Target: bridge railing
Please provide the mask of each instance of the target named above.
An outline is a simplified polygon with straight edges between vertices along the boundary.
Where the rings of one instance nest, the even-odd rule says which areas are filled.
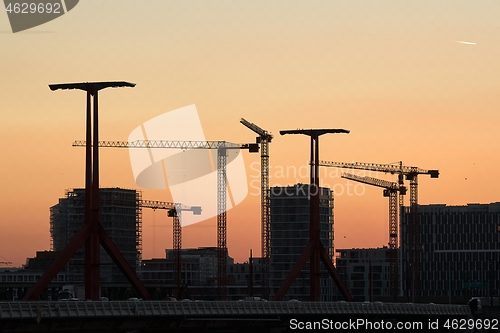
[[[242,316],[283,315],[304,314],[321,315],[346,314],[414,315],[451,316],[471,317],[470,307],[464,305],[413,304],[409,303],[383,303],[375,302],[371,303],[323,302],[274,302],[252,301],[222,302],[216,301],[212,302],[198,301],[181,302],[169,301],[60,301],[54,302],[37,301],[33,302],[0,302],[0,319],[49,318],[109,317],[158,316],[183,316],[196,317],[219,316]]]

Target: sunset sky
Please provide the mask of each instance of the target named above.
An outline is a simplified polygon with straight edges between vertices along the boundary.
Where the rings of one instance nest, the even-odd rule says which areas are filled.
[[[440,170],[440,178],[419,177],[419,204],[456,204],[500,202],[498,187],[500,103],[500,4],[499,0],[394,1],[248,1],[82,0],[73,10],[55,20],[29,30],[13,34],[5,11],[0,12],[0,248],[0,261],[11,261],[18,266],[38,251],[50,249],[49,210],[69,188],[84,187],[84,149],[71,147],[72,141],[85,139],[85,94],[81,91],[50,91],[47,84],[89,81],[127,81],[137,83],[136,88],[104,89],[99,96],[101,140],[126,140],[133,129],[155,116],[195,103],[207,139],[242,143],[255,141],[255,134],[238,123],[241,116],[276,135],[270,147],[271,186],[308,182],[309,139],[304,136],[279,136],[279,130],[302,128],[345,128],[350,134],[325,135],[320,142],[320,159],[333,161],[387,163],[402,161],[405,165]],[[348,182],[340,177],[341,170],[321,169],[321,183],[335,189],[335,248],[378,247],[388,244],[388,202],[380,188],[366,186],[357,188],[362,195],[348,194]],[[247,260],[250,248],[260,256],[260,194],[251,181],[258,178],[259,155],[243,152],[249,184],[249,196],[228,214],[228,253],[239,262]],[[162,211],[143,210],[143,258],[164,257],[164,249],[172,247],[171,220]],[[101,187],[136,188],[127,150],[101,149]],[[213,219],[183,228],[183,247],[216,246],[216,223]],[[143,199],[171,201],[170,193],[165,190],[143,190]],[[395,176],[374,173],[370,175],[395,181]]]

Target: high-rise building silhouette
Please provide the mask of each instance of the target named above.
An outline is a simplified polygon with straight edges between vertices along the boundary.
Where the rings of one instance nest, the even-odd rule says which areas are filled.
[[[135,190],[116,188],[100,188],[100,201],[99,220],[111,239],[116,245],[134,271],[140,266],[141,254],[141,208],[137,205],[141,198],[141,193]],[[58,203],[50,208],[50,231],[53,251],[61,251],[79,229],[84,222],[85,212],[85,189],[67,190],[64,198],[60,198]],[[126,282],[125,278],[101,246],[100,257],[100,278],[102,282]],[[71,273],[73,282],[81,282],[84,278],[84,251],[82,246],[75,254],[66,265],[66,270]]]
[[[418,270],[419,276],[420,294],[416,295],[419,302],[465,302],[473,296],[498,296],[500,292],[500,281],[498,280],[500,264],[500,202],[488,204],[469,204],[465,206],[429,205],[420,205],[418,209],[419,266]],[[402,284],[405,291],[411,282],[408,278],[409,248],[409,238],[408,231],[410,214],[407,208],[403,213],[401,233]]]
[[[301,254],[309,240],[310,218],[310,184],[297,184],[292,186],[282,187],[272,187],[270,191],[270,245],[271,249],[270,258],[270,285],[271,297],[275,294]],[[331,259],[334,255],[333,240],[334,242],[333,225],[333,192],[328,188],[320,187],[320,239]],[[299,274],[286,294],[285,299],[297,299],[305,301],[310,300],[310,286],[309,263],[307,263]],[[331,301],[334,297],[334,284],[326,269],[322,265],[321,272],[321,301]]]

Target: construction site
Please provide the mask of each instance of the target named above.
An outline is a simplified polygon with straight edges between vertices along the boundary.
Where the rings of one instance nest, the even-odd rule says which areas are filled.
[[[245,332],[289,332],[293,330],[462,330],[482,332],[497,328],[500,315],[500,200],[496,184],[498,127],[499,55],[498,29],[499,1],[487,0],[479,4],[465,1],[423,2],[250,1],[138,2],[133,0],[83,1],[75,0],[20,2],[5,0],[5,12],[0,20],[1,56],[1,122],[0,261],[0,332]]]
[[[87,93],[86,118],[86,141],[74,141],[73,147],[85,147],[85,188],[68,190],[50,210],[51,251],[40,252],[20,270],[1,270],[1,298],[14,300],[56,299],[65,286],[74,286],[74,297],[88,300],[137,298],[156,299],[240,300],[250,296],[263,300],[338,301],[366,301],[464,303],[472,296],[498,296],[500,285],[496,279],[498,256],[497,227],[500,222],[500,209],[497,204],[451,207],[444,205],[419,206],[418,175],[439,178],[439,170],[405,165],[401,162],[390,164],[324,161],[319,158],[319,138],[327,134],[349,134],[349,129],[329,129],[281,130],[280,135],[295,134],[310,137],[310,183],[271,187],[270,181],[270,143],[276,140],[270,132],[243,118],[239,122],[256,136],[251,142],[238,144],[227,141],[179,141],[173,140],[99,141],[98,91],[111,87],[135,87],[131,82],[85,82],[80,83],[50,85],[51,90],[68,89],[82,90]],[[182,216],[186,214],[201,215],[208,207],[143,199],[140,190],[99,187],[99,156],[100,148],[194,151],[206,150],[213,151],[216,177],[216,206],[217,216],[216,247],[182,248]],[[387,226],[389,238],[386,246],[376,249],[337,249],[335,256],[334,237],[334,191],[320,186],[320,167],[345,169],[342,178],[383,189],[382,193],[388,200]],[[250,248],[248,261],[236,264],[229,254],[227,243],[228,164],[242,152],[260,153],[260,199],[261,257],[253,257]],[[172,221],[172,246],[165,246],[165,258],[143,259],[142,254],[142,209],[162,210]],[[358,169],[397,176],[398,182],[354,174]],[[460,254],[469,249],[473,251],[462,258]],[[445,245],[461,244],[459,248],[450,248]],[[405,205],[405,197],[409,190],[409,204]],[[481,228],[473,227],[470,223],[479,223]]]

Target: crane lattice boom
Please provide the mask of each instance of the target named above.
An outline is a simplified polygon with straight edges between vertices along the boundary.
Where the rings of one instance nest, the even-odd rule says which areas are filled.
[[[147,200],[137,200],[137,205],[142,208],[160,209],[165,209],[169,210],[175,208],[175,204],[170,202],[155,201]]]
[[[377,164],[373,163],[353,162],[352,163],[344,162],[320,161],[319,164],[321,166],[334,167],[355,169],[381,172],[395,174],[412,175],[425,174],[429,174],[433,178],[438,178],[439,174],[439,170],[428,170],[415,167],[404,166],[400,164]]]
[[[241,118],[240,123],[241,123],[248,128],[258,134],[261,138],[261,139],[265,139],[269,141],[270,143],[273,137],[269,132],[261,128],[257,125],[248,121],[243,118]]]
[[[138,200],[137,203],[138,206],[143,208],[160,209],[165,209],[169,210],[174,209],[178,212],[185,211],[192,211],[194,215],[200,215],[201,213],[201,207],[199,206],[187,206],[179,203],[165,202],[161,201],[143,200]]]
[[[136,140],[134,141],[99,141],[98,146],[101,147],[128,148],[167,148],[190,149],[217,149],[221,148],[232,149],[238,148],[243,149],[248,149],[256,146],[253,144],[237,144],[225,141],[183,141],[161,140]],[[73,141],[73,146],[78,147],[85,146],[86,141],[82,140]]]
[[[384,188],[390,190],[398,190],[398,191],[404,188],[404,192],[406,192],[406,188],[404,186],[400,186],[399,184],[395,182],[391,182],[371,177],[363,176],[359,176],[348,173],[343,173],[341,177],[370,185],[371,185]]]

